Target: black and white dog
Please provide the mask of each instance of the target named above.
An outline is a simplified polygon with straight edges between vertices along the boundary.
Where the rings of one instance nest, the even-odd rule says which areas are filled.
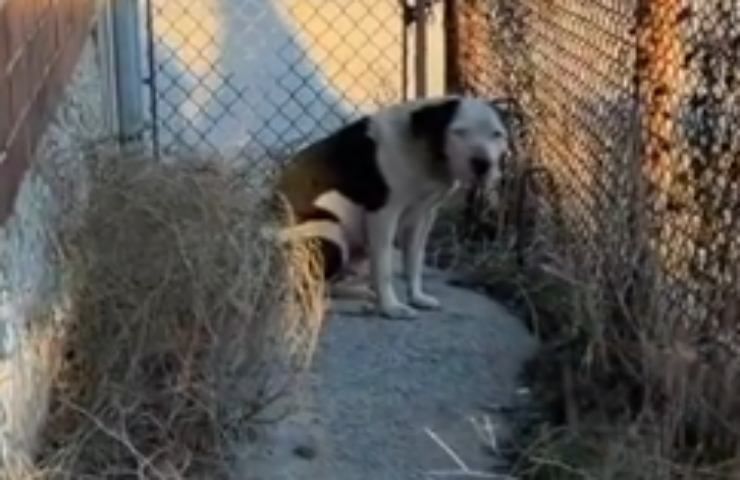
[[[278,178],[277,188],[293,211],[297,223],[279,233],[282,241],[314,237],[319,241],[326,278],[331,281],[341,277],[352,265],[367,258],[370,266],[370,284],[380,313],[391,318],[414,318],[418,309],[437,309],[441,302],[423,291],[422,274],[427,240],[440,203],[462,183],[482,183],[494,181],[500,176],[500,160],[509,146],[503,103],[466,96],[445,96],[396,104],[359,119],[298,152]],[[393,245],[400,241],[409,296],[408,304],[400,302],[393,285]]]

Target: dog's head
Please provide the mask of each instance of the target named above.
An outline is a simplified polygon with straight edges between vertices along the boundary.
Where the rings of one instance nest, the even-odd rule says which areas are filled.
[[[468,183],[482,184],[498,179],[501,174],[501,160],[508,148],[509,138],[505,117],[505,111],[498,101],[488,101],[473,97],[453,97],[422,106],[410,113],[411,134],[427,142],[435,162],[443,163],[447,172],[453,179]]]

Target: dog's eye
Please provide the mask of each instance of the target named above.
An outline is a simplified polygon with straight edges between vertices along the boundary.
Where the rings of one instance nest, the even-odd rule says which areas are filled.
[[[453,127],[451,130],[452,134],[458,136],[463,136],[467,135],[467,129],[466,129],[462,127]]]
[[[491,136],[492,138],[497,140],[502,138],[504,133],[498,130],[493,130],[495,131],[491,132]]]

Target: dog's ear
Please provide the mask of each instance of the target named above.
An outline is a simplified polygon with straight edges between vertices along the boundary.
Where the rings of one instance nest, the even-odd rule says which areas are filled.
[[[460,103],[458,99],[453,99],[445,101],[423,106],[410,113],[410,129],[413,136],[434,141],[443,139],[446,131],[453,119],[458,109]]]
[[[499,114],[507,128],[512,128],[514,122],[520,122],[523,118],[522,111],[516,98],[510,97],[501,97],[493,99],[488,102],[491,107]]]

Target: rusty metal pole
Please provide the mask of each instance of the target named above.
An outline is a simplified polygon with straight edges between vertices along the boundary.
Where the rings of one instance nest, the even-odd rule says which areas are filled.
[[[653,193],[653,207],[659,215],[665,212],[668,201],[668,197],[678,166],[675,156],[674,140],[682,69],[683,49],[677,22],[681,6],[680,0],[640,0],[638,4],[637,17],[638,26],[637,43],[637,61],[636,70],[638,95],[643,111],[643,163],[642,168]],[[658,222],[662,230],[669,229],[669,223],[662,219]]]
[[[407,4],[407,0],[400,0],[399,2],[401,15],[401,26],[401,39],[402,43],[401,48],[401,96],[403,101],[407,101],[409,94],[409,48],[408,27],[412,19],[409,15],[409,7]]]
[[[415,61],[415,70],[416,98],[424,98],[427,94],[427,41],[426,18],[426,6],[427,0],[416,0],[415,7],[415,26],[416,38]]]
[[[680,0],[641,0],[638,15],[639,28],[638,32],[638,75],[640,79],[639,86],[646,111],[647,143],[647,165],[651,173],[661,177],[659,181],[670,183],[672,158],[671,143],[674,130],[681,78],[683,52],[677,24],[677,19],[682,6]]]
[[[404,101],[408,99],[408,69],[409,71],[408,62],[408,46],[407,27],[405,22],[402,18],[401,34],[402,41],[401,68],[401,96]]]
[[[461,88],[460,69],[460,43],[459,21],[456,0],[444,0],[444,34],[445,56],[445,89],[447,93],[460,92]]]
[[[688,276],[689,249],[676,249],[678,242],[693,242],[695,233],[685,213],[671,207],[676,178],[680,168],[675,142],[680,94],[680,89],[684,81],[682,77],[684,52],[678,22],[683,1],[678,0],[639,0],[637,12],[637,57],[636,72],[638,97],[642,111],[641,167],[645,181],[646,201],[648,205],[645,228],[650,234],[649,242],[656,245],[662,271],[672,276]],[[667,313],[670,321],[684,316],[684,312]]]

